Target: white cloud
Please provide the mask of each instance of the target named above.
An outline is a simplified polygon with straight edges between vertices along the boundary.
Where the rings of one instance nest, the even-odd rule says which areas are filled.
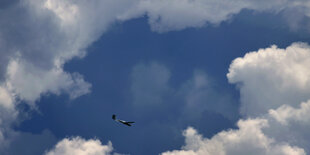
[[[12,95],[5,86],[1,86],[3,87],[0,87],[0,105],[5,108],[8,109],[12,109],[16,108],[14,106],[14,97]]]
[[[102,33],[106,31],[111,24],[118,20],[127,20],[147,14],[152,28],[160,32],[172,30],[179,30],[188,27],[198,27],[203,26],[206,22],[216,24],[226,20],[233,14],[238,13],[241,9],[245,8],[257,10],[274,10],[278,11],[291,6],[296,7],[300,6],[305,7],[310,6],[307,2],[302,0],[294,2],[285,1],[249,1],[239,0],[232,3],[229,1],[222,2],[209,0],[195,0],[191,1],[185,0],[178,1],[174,0],[169,1],[139,0],[129,1],[113,0],[109,0],[90,2],[81,0],[75,1],[47,0],[29,0],[16,3],[13,7],[9,7],[5,9],[0,17],[3,29],[0,31],[1,53],[1,62],[0,77],[3,79],[11,57],[18,55],[23,62],[30,66],[24,66],[25,70],[29,67],[48,72],[61,69],[64,63],[75,57],[83,57],[85,54],[85,48],[100,37]],[[78,96],[89,92],[89,87],[85,87],[85,82],[75,82],[76,85],[83,84],[75,88],[85,89],[71,96]],[[35,101],[41,93],[51,90],[50,88],[42,88],[42,92],[37,92],[30,100]],[[69,75],[69,73],[63,72],[58,75],[58,79]],[[24,97],[30,94],[15,94]],[[19,91],[19,93],[25,93],[25,91]],[[39,78],[40,75],[33,75]],[[54,88],[58,90],[63,88]],[[40,81],[46,80],[42,78]],[[12,27],[12,24],[17,26]],[[71,80],[66,80],[70,83]]]
[[[85,1],[63,1],[51,0],[47,1],[41,0],[28,0],[24,1],[19,1],[11,4],[1,10],[0,19],[1,30],[0,31],[0,90],[1,94],[0,101],[1,134],[2,139],[8,138],[6,132],[11,132],[9,128],[11,122],[15,120],[18,112],[14,109],[21,99],[33,107],[41,95],[52,93],[57,95],[61,93],[67,93],[73,99],[90,92],[91,84],[84,81],[83,76],[77,73],[69,73],[63,70],[63,65],[68,61],[76,57],[80,58],[85,55],[85,49],[102,34],[115,19],[118,11],[127,10],[122,8],[126,4],[122,1],[98,1],[95,3],[89,3]]]
[[[190,27],[201,27],[207,24],[218,24],[224,21],[228,20],[234,15],[239,13],[243,9],[248,9],[256,11],[264,11],[273,12],[277,13],[284,10],[292,8],[297,9],[299,13],[304,15],[310,17],[309,11],[310,5],[308,1],[304,0],[299,0],[295,1],[285,0],[278,1],[274,0],[273,1],[261,0],[254,0],[250,1],[246,0],[236,0],[232,1],[228,0],[222,0],[220,1],[212,0],[145,0],[133,1],[134,5],[126,12],[117,18],[123,20],[127,20],[138,16],[143,14],[147,14],[151,28],[155,31],[160,32],[164,32],[174,30],[179,30]],[[288,23],[296,22],[295,20],[291,20],[289,19]]]
[[[59,94],[62,90],[70,95],[71,99],[90,92],[90,84],[86,83],[80,75],[67,73],[62,69],[65,62],[75,57],[83,57],[85,53],[84,49],[92,42],[97,39],[95,35],[90,35],[87,33],[98,33],[94,29],[85,27],[85,32],[82,28],[84,26],[76,21],[78,20],[70,16],[75,23],[67,23],[63,24],[63,20],[58,18],[55,14],[45,7],[44,1],[36,0],[31,0],[27,1],[21,1],[15,5],[4,10],[0,16],[2,28],[0,31],[1,44],[0,49],[1,61],[0,78],[2,82],[8,84],[10,91],[15,93],[15,96],[26,101],[32,105],[39,98],[41,94],[52,93]],[[63,5],[58,6],[66,9],[73,4]],[[12,24],[17,26],[11,26]]]
[[[275,110],[271,109],[270,111],[269,109],[269,114],[275,119],[279,122],[284,125],[286,125],[291,121],[298,121],[302,123],[310,123],[310,115],[307,114],[310,112],[310,101],[306,102],[301,103],[299,108],[298,109],[287,105],[283,105],[277,109]]]
[[[265,133],[270,136],[271,136],[278,141],[283,142],[287,142],[293,145],[295,145],[304,148],[307,153],[309,153],[310,152],[310,148],[308,144],[310,143],[310,135],[308,131],[310,130],[310,114],[309,116],[310,110],[310,101],[309,101],[299,104],[301,105],[297,108],[293,108],[292,106],[287,105],[283,105],[277,109],[273,110],[271,109],[266,117],[270,122],[270,124],[271,124],[269,128],[264,129],[264,133]]]
[[[86,140],[79,137],[75,137],[73,138],[66,138],[57,143],[55,147],[51,150],[45,153],[45,155],[92,155],[110,155],[113,149],[112,144],[110,141],[107,145],[102,145],[100,141],[94,139]]]
[[[239,129],[232,129],[218,133],[211,138],[203,138],[202,135],[197,134],[196,130],[190,127],[184,131],[185,141],[185,146],[182,147],[182,150],[176,150],[163,153],[165,155],[177,155],[181,154],[188,155],[228,154],[271,154],[269,155],[278,154],[286,154],[290,155],[301,154],[305,154],[310,151],[309,142],[310,144],[310,136],[309,132],[310,126],[310,101],[301,103],[299,108],[294,108],[288,105],[284,105],[274,110],[269,110],[269,113],[253,119],[241,120],[237,123]]]
[[[229,73],[227,75],[230,83],[235,83],[240,90],[241,98],[241,113],[248,117],[258,116],[267,118],[270,123],[270,127],[264,129],[264,133],[280,142],[286,142],[304,148],[308,153],[310,149],[308,145],[310,136],[307,131],[310,129],[309,109],[310,89],[310,70],[308,66],[310,65],[310,46],[305,43],[293,43],[293,44],[284,49],[277,48],[275,45],[269,48],[259,50],[255,52],[251,52],[247,54],[242,58],[238,58],[233,61],[229,69]]]
[[[10,124],[15,120],[18,114],[18,112],[15,108],[15,103],[13,93],[12,95],[6,86],[7,85],[2,85],[4,86],[0,86],[0,145],[1,143],[0,150],[1,153],[1,150],[6,148],[9,144],[11,140],[6,137],[11,137],[13,133],[12,132],[10,128]]]
[[[144,12],[148,15],[149,19],[149,23],[153,31],[163,32],[173,30],[180,30],[189,27],[200,27],[204,26],[206,22],[214,24],[217,24],[229,18],[231,14],[238,13],[241,9],[245,7],[241,1],[237,1],[233,3],[226,1],[222,2],[209,0],[195,0],[191,1],[187,0],[171,0],[167,1],[163,0],[140,0],[136,7],[129,11],[130,12],[122,18],[129,19],[133,17],[127,15],[131,13],[136,15],[136,10],[141,10],[142,14]]]
[[[247,119],[238,121],[238,129],[223,131],[215,135],[210,139],[201,137],[203,136],[198,134],[194,128],[188,128],[184,133],[186,145],[180,150],[169,151],[162,154],[166,155],[185,154],[183,155],[215,154],[304,154],[309,153],[310,149],[309,145],[310,141],[310,136],[309,132],[310,126],[310,107],[309,94],[310,90],[309,79],[310,71],[308,67],[310,64],[310,47],[304,43],[295,43],[285,49],[280,49],[275,46],[246,54],[243,58],[238,58],[233,61],[230,67],[227,76],[230,82],[238,85],[241,95],[241,111]]]
[[[274,44],[271,48],[261,49],[256,52],[251,52],[247,54],[242,58],[235,59],[230,66],[227,76],[230,83],[237,84],[241,95],[241,113],[247,116],[256,116],[262,114],[267,113],[269,109],[275,109],[285,104],[297,107],[301,101],[307,101],[310,97],[310,68],[309,70],[310,62],[310,46],[304,43],[294,43],[285,49],[279,49]]]
[[[245,8],[257,10],[281,10],[288,7],[309,7],[308,3],[301,0],[293,3],[285,0],[281,1],[268,2],[269,6],[264,4],[268,1],[250,1],[239,0],[232,3],[229,1],[222,2],[209,0],[195,0],[191,1],[185,0],[178,1],[174,0],[168,1],[140,0],[131,1],[109,0],[90,2],[81,0],[77,1],[46,0],[28,0],[15,3],[15,5],[4,9],[0,16],[2,28],[0,32],[0,40],[1,44],[0,49],[1,60],[0,79],[5,79],[5,74],[12,57],[18,56],[22,63],[25,71],[33,70],[32,76],[38,78],[39,81],[43,83],[40,89],[29,91],[24,91],[32,88],[22,87],[23,91],[19,88],[11,88],[16,91],[16,95],[31,102],[31,103],[47,92],[58,93],[56,90],[64,89],[62,85],[51,86],[54,88],[48,88],[53,84],[47,84],[49,79],[41,74],[51,74],[57,79],[66,82],[65,86],[79,88],[76,93],[70,95],[74,98],[89,92],[90,85],[85,83],[80,76],[74,80],[74,76],[61,70],[64,63],[75,57],[82,57],[86,54],[84,49],[100,37],[102,33],[106,31],[111,24],[118,20],[127,20],[147,14],[152,28],[157,31],[162,32],[172,30],[179,30],[188,27],[200,27],[207,23],[217,24],[228,19],[233,14],[238,13],[241,9]],[[27,76],[19,73],[19,77]],[[33,81],[23,81],[31,83]],[[15,77],[14,80],[19,80]]]
[[[185,140],[186,144],[182,148],[182,150],[178,150],[170,151],[162,153],[164,155],[212,155],[214,154],[223,155],[227,154],[232,155],[248,154],[259,155],[263,154],[270,155],[305,155],[304,150],[295,146],[291,146],[285,143],[278,143],[264,134],[262,131],[262,128],[268,127],[268,121],[264,119],[249,119],[247,120],[239,120],[238,125],[239,129],[233,130],[223,131],[217,134],[210,139],[206,138],[199,134],[198,134],[196,130],[190,127],[184,131]]]
[[[72,99],[73,99],[81,95],[89,93],[91,85],[83,80],[82,76],[77,73],[75,74],[70,74],[63,71],[62,68],[58,68],[56,67],[50,70],[45,70],[37,67],[24,61],[12,60],[8,67],[7,79],[6,83],[14,94],[19,94],[19,98],[33,105],[37,99],[39,99],[41,94],[49,92],[56,94],[60,94],[61,92],[65,92],[69,94]]]

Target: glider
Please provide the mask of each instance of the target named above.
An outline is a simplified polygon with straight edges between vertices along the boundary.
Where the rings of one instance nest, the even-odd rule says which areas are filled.
[[[116,115],[113,114],[112,117],[112,119],[121,123],[128,126],[131,126],[132,123],[135,123],[133,122],[129,122],[118,119],[116,119]]]

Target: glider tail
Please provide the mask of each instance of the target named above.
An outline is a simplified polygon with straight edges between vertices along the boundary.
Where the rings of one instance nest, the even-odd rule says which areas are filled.
[[[113,120],[116,120],[116,115],[113,114],[112,117]]]

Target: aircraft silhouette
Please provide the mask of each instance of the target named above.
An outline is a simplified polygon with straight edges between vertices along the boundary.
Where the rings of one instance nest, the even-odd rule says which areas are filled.
[[[131,126],[132,123],[135,123],[133,122],[129,122],[118,119],[116,119],[116,115],[113,114],[112,117],[112,119],[121,123],[128,126]]]

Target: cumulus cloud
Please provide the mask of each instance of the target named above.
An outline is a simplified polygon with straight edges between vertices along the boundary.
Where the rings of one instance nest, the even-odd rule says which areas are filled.
[[[11,94],[6,85],[2,85],[1,87],[0,85],[0,142],[1,146],[0,147],[0,151],[8,146],[11,140],[12,139],[7,139],[7,137],[12,137],[13,134],[10,128],[10,124],[17,118],[18,112],[15,107],[14,94]]]
[[[65,62],[75,57],[83,57],[85,54],[85,48],[92,42],[98,38],[101,33],[108,27],[104,25],[98,25],[102,28],[87,27],[85,23],[89,24],[86,19],[91,20],[88,18],[79,16],[82,10],[73,3],[65,2],[55,1],[27,0],[29,1],[20,1],[13,5],[2,10],[0,17],[1,21],[0,24],[2,28],[0,31],[0,52],[1,58],[0,78],[2,82],[7,85],[11,93],[20,99],[24,100],[33,105],[36,100],[39,99],[41,94],[51,93],[58,94],[62,92],[68,93],[72,99],[90,92],[91,85],[83,80],[82,76],[76,73],[72,74],[66,72],[62,69]]]
[[[243,58],[238,58],[234,60],[230,66],[227,76],[230,83],[237,84],[241,95],[241,113],[247,116],[256,116],[263,113],[267,113],[269,109],[274,109],[285,104],[295,107],[299,106],[299,102],[306,101],[310,98],[310,70],[308,66],[310,65],[310,46],[304,43],[294,43],[285,49],[278,48],[274,45],[269,48],[263,49],[246,54]]]
[[[0,34],[0,103],[1,119],[0,123],[1,139],[6,142],[11,141],[8,139],[11,132],[10,123],[15,120],[18,113],[15,108],[21,99],[33,107],[35,102],[44,94],[51,93],[55,94],[66,93],[73,99],[90,92],[91,84],[84,81],[83,76],[77,73],[69,73],[63,70],[63,66],[66,62],[75,57],[83,57],[85,54],[85,48],[100,36],[107,27],[104,23],[100,24],[91,24],[89,28],[86,26],[92,22],[97,22],[97,19],[93,19],[86,17],[91,15],[86,13],[79,7],[71,2],[52,1],[30,0],[25,1],[4,2],[6,7],[1,6],[0,23],[1,27]]]
[[[240,90],[241,100],[241,112],[245,117],[262,116],[269,120],[270,124],[270,127],[264,129],[264,133],[280,142],[290,142],[288,143],[304,148],[308,153],[310,149],[308,145],[310,136],[307,131],[310,125],[309,116],[309,94],[310,90],[309,79],[310,71],[308,67],[310,64],[310,46],[305,43],[294,43],[283,50],[274,45],[269,48],[263,49],[246,54],[243,58],[238,58],[233,61],[229,69],[229,73],[227,75],[229,82],[236,84]]]
[[[8,109],[14,109],[14,100],[13,100],[14,98],[10,92],[9,92],[7,87],[6,86],[2,86],[1,88],[0,86],[0,105],[5,108]]]
[[[274,137],[277,141],[285,142],[302,147],[309,153],[310,149],[308,145],[310,136],[307,131],[309,130],[310,126],[309,114],[310,84],[309,86],[310,81],[309,77],[310,73],[309,67],[310,63],[310,46],[305,43],[294,43],[285,49],[281,49],[274,46],[246,54],[243,58],[238,58],[234,60],[229,69],[229,73],[227,75],[229,82],[237,84],[241,95],[241,113],[247,116],[259,116],[267,114],[269,115],[263,117],[268,118],[269,122],[272,122],[269,128],[264,129],[264,132],[268,135]]]
[[[110,155],[113,149],[112,144],[110,141],[107,145],[102,145],[100,141],[94,139],[86,140],[79,137],[75,137],[73,138],[66,138],[57,143],[55,147],[51,150],[45,153],[45,155],[92,155]]]
[[[283,142],[289,142],[290,144],[298,146],[305,149],[305,150],[308,154],[310,152],[310,148],[308,144],[310,143],[310,135],[308,132],[310,128],[310,115],[309,117],[310,109],[310,101],[306,101],[308,102],[303,102],[296,108],[293,107],[288,105],[283,105],[275,110],[271,109],[266,117],[271,123],[269,124],[271,124],[269,128],[264,129],[264,133],[271,136],[278,141]]]
[[[188,27],[198,27],[203,26],[206,22],[216,24],[228,19],[232,14],[236,14],[242,9],[246,8],[260,11],[265,10],[281,10],[292,6],[297,7],[307,7],[310,5],[302,0],[294,2],[286,1],[272,1],[265,5],[266,1],[249,1],[239,0],[232,3],[228,1],[222,2],[207,0],[198,0],[190,1],[186,0],[178,1],[174,0],[170,1],[138,0],[130,1],[112,0],[96,1],[92,3],[81,0],[77,1],[45,0],[29,0],[10,3],[9,7],[3,9],[0,17],[1,21],[2,29],[0,33],[1,51],[1,61],[0,78],[5,79],[5,74],[12,57],[19,56],[23,63],[25,70],[30,70],[34,68],[38,70],[44,70],[49,73],[62,68],[65,62],[75,57],[82,57],[86,54],[85,49],[93,42],[99,38],[101,34],[107,30],[112,23],[119,20],[127,20],[147,14],[149,18],[149,23],[153,29],[160,32],[172,30],[179,30]],[[82,90],[70,96],[75,97],[89,92],[90,85],[80,79],[72,83]],[[62,88],[41,88],[42,92],[34,92],[37,94],[41,94],[51,90],[62,89]],[[58,79],[68,76],[68,72],[60,71]],[[17,95],[24,97],[30,95],[21,93],[25,93],[25,91],[17,91]],[[32,102],[37,99],[39,95],[34,95],[30,101]],[[73,78],[66,80],[69,84],[76,80]],[[310,13],[305,11],[305,16]],[[41,80],[49,80],[43,77]],[[37,77],[41,77],[40,75],[33,75]],[[48,87],[51,85],[43,85]],[[41,74],[39,72],[32,72]]]
[[[178,150],[170,151],[162,153],[164,155],[209,155],[216,154],[223,155],[227,154],[231,155],[250,154],[259,155],[263,154],[270,155],[306,155],[305,151],[301,148],[295,146],[291,146],[286,143],[278,143],[273,139],[267,136],[262,132],[262,128],[268,127],[268,121],[264,119],[250,119],[246,120],[239,120],[238,125],[239,129],[233,130],[223,131],[217,134],[210,139],[206,138],[199,134],[198,134],[196,130],[190,127],[184,131],[183,135],[185,136],[185,146],[182,147],[182,150]]]
[[[299,13],[309,17],[309,9],[310,5],[308,1],[304,0],[291,1],[287,0],[278,1],[256,0],[249,1],[247,0],[236,0],[232,1],[228,0],[217,1],[213,0],[168,0],[170,1],[162,0],[136,0],[134,6],[135,7],[130,7],[129,10],[120,16],[117,17],[122,20],[127,20],[138,16],[142,14],[147,14],[150,26],[151,26],[152,30],[159,32],[164,32],[174,30],[180,30],[189,27],[201,27],[207,24],[211,24],[216,25],[224,21],[228,20],[234,15],[238,13],[243,9],[247,9],[257,11],[265,11],[277,13],[281,11],[293,8],[294,12],[299,10]],[[298,21],[288,18],[287,18],[289,24]]]
[[[47,1],[33,0],[4,2],[6,7],[1,6],[0,23],[1,27],[0,34],[0,90],[1,94],[0,99],[0,123],[1,139],[7,143],[12,140],[10,139],[15,137],[10,135],[15,132],[10,129],[10,124],[17,118],[18,112],[15,107],[21,100],[27,102],[31,107],[35,106],[35,102],[39,99],[42,94],[53,93],[55,94],[66,93],[73,99],[77,97],[90,92],[91,84],[85,82],[82,76],[77,73],[71,74],[63,70],[63,66],[65,62],[75,57],[81,57],[85,54],[84,50],[95,38],[92,36],[84,34],[83,30],[76,27],[81,27],[75,23],[69,24],[65,24],[57,15],[44,5]]]
[[[271,109],[268,113],[253,119],[239,120],[237,124],[239,129],[229,130],[218,133],[211,138],[203,138],[194,128],[190,127],[184,131],[183,135],[185,136],[185,146],[183,146],[181,150],[168,151],[163,153],[165,155],[181,155],[224,154],[277,154],[286,154],[290,155],[301,154],[305,154],[310,151],[309,142],[310,135],[308,132],[310,128],[309,114],[310,110],[310,101],[301,103],[299,108],[294,108],[287,105],[283,105],[276,109]]]
[[[236,84],[240,90],[241,98],[241,113],[248,117],[237,122],[238,129],[232,129],[218,133],[209,139],[197,134],[197,131],[191,127],[184,131],[185,143],[181,150],[168,151],[162,154],[169,155],[181,154],[185,155],[214,154],[305,154],[310,152],[309,142],[310,136],[309,132],[310,126],[309,76],[310,72],[308,68],[310,60],[310,46],[304,43],[294,43],[285,49],[280,49],[275,46],[246,54],[243,58],[238,58],[233,61],[230,67],[227,76],[230,82]]]
[[[60,94],[61,92],[65,92],[69,94],[72,99],[73,99],[81,95],[89,93],[91,85],[83,80],[83,78],[80,74],[76,73],[75,74],[71,74],[64,72],[62,68],[56,67],[50,70],[45,70],[37,67],[32,64],[17,60],[13,60],[15,61],[11,61],[8,67],[7,80],[6,82],[10,90],[16,94],[19,94],[19,99],[26,101],[30,103],[34,104],[37,99],[40,98],[40,95],[49,92],[56,94]]]

